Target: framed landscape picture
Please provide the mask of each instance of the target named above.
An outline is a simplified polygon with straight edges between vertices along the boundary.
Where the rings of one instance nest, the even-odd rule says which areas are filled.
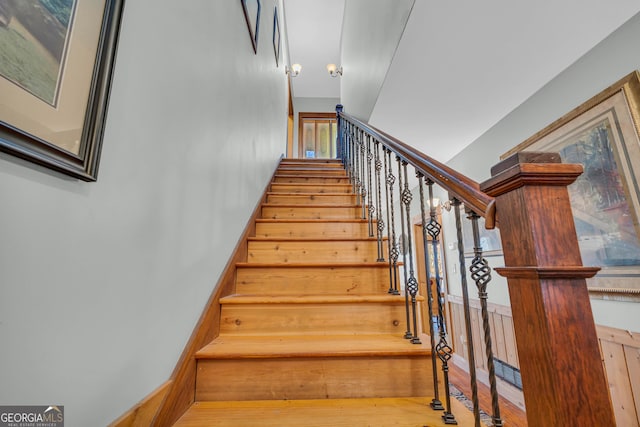
[[[96,180],[118,33],[124,0],[98,0],[89,2],[77,0],[1,0],[0,5],[0,99],[0,150],[71,176],[88,181]]]
[[[640,295],[640,178],[640,75],[636,70],[501,157],[506,157],[516,151],[543,151],[558,152],[564,163],[578,163],[583,165],[584,173],[568,188],[583,264],[587,266],[598,266],[602,269],[594,278],[587,280],[592,292],[609,294],[609,298],[627,295]]]

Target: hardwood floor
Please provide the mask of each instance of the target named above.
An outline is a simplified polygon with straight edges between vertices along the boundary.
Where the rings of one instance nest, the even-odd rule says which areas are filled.
[[[527,427],[528,425],[525,412],[509,401],[501,397],[500,400],[500,408],[503,424],[507,427]],[[464,395],[470,399],[472,395],[471,388],[469,384],[469,375],[462,369],[451,363],[449,369],[450,383],[460,390]],[[481,409],[491,415],[491,400],[489,388],[480,382],[478,384],[478,391]]]

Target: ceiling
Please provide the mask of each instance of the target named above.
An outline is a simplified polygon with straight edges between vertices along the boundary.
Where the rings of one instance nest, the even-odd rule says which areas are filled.
[[[378,93],[371,98],[368,119],[370,123],[445,162],[481,135],[639,11],[639,0],[617,0],[613,3],[599,0],[544,0],[536,2],[505,0],[460,0],[456,2],[437,2],[430,0],[415,0],[390,65],[381,75]],[[341,45],[342,40],[361,39],[360,44],[370,51],[358,61],[362,62],[377,55],[376,46],[366,46],[367,41],[376,39],[360,30],[357,34],[349,33],[354,26],[343,22],[345,1],[362,8],[393,8],[397,6],[396,0],[284,0],[290,63],[302,63],[302,73],[292,81],[294,97],[341,97],[341,82],[343,99],[350,79],[359,79],[348,71],[367,67],[366,63],[355,64],[346,57]],[[350,64],[342,78],[331,78],[325,69],[327,62]],[[368,14],[365,9],[361,14],[350,14],[357,19]],[[348,100],[341,99],[348,111]]]
[[[290,64],[298,63],[302,65],[302,72],[292,80],[293,97],[330,98],[340,98],[340,77],[333,78],[327,73],[326,65],[330,63],[340,64],[341,38],[345,0],[285,0],[284,8],[290,60]]]

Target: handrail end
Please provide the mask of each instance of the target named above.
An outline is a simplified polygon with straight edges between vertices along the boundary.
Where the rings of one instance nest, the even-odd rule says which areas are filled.
[[[496,216],[496,208],[495,199],[492,199],[488,204],[485,210],[484,216],[485,220],[485,229],[495,229],[497,221]]]

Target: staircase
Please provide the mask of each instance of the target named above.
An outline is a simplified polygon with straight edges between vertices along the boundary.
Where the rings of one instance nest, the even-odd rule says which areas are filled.
[[[220,335],[196,354],[197,364],[195,402],[175,426],[270,426],[443,425],[440,414],[428,408],[433,392],[429,338],[423,335],[421,344],[412,344],[403,337],[407,327],[404,296],[390,295],[388,262],[378,262],[377,240],[369,236],[369,228],[340,162],[335,160],[306,160],[284,159],[275,175],[256,226],[255,236],[248,239],[247,262],[237,263],[235,294],[221,298]]]

